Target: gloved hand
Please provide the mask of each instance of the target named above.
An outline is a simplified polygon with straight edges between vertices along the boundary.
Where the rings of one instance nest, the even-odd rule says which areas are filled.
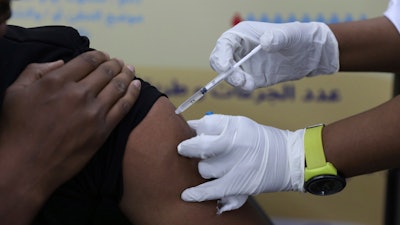
[[[243,63],[240,70],[239,68],[226,79],[227,82],[246,91],[252,91],[256,88],[270,86],[274,84],[286,81],[300,79],[306,76],[313,76],[323,74],[331,74],[339,71],[339,53],[337,41],[333,33],[326,24],[318,22],[303,23],[297,22],[278,24],[249,21],[244,21],[222,34],[210,56],[210,65],[218,74],[228,70],[238,61],[258,45],[261,44],[262,50]]]
[[[184,141],[178,145],[178,153],[187,157],[202,158],[198,165],[201,176],[207,179],[214,179],[197,186],[186,189],[181,196],[183,200],[193,202],[219,199],[219,213],[239,208],[244,204],[248,196],[264,192],[293,191],[304,191],[304,150],[303,143],[304,129],[298,130],[294,132],[261,125],[248,118],[240,116],[229,116],[216,114],[205,116],[199,120],[188,121],[189,125],[197,132],[197,136]]]

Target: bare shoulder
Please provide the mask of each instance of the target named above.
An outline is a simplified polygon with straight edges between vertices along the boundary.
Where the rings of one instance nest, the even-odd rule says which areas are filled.
[[[238,210],[220,215],[216,214],[217,201],[212,201],[200,203],[188,203],[181,200],[180,195],[185,188],[203,183],[204,179],[197,173],[197,161],[180,156],[176,149],[180,142],[195,135],[184,119],[174,113],[175,107],[167,98],[161,97],[154,105],[143,121],[131,132],[127,145],[123,163],[124,191],[121,208],[130,220],[137,225],[149,224],[154,225],[163,224],[186,225],[190,224],[194,225],[198,224],[205,225],[230,224],[234,225],[243,224],[270,224],[259,216],[257,211],[248,204]]]

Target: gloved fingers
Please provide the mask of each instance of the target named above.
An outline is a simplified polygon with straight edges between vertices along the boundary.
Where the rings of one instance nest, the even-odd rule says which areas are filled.
[[[182,200],[189,202],[199,202],[211,200],[215,200],[219,199],[218,204],[218,209],[217,213],[220,214],[223,212],[240,208],[243,204],[247,201],[248,195],[240,195],[242,194],[235,195],[225,196],[223,192],[220,191],[223,189],[216,184],[214,185],[214,181],[212,181],[190,188],[186,189],[181,195]]]
[[[230,142],[231,137],[227,137],[219,135],[210,135],[200,134],[195,137],[186,140],[180,143],[177,148],[179,154],[186,157],[195,158],[207,159],[208,158],[217,156],[227,151],[228,150],[227,146],[231,143]]]
[[[232,116],[216,114],[205,116],[198,121],[195,121],[196,125],[191,124],[196,128],[197,136],[189,139],[182,142],[178,145],[178,153],[184,156],[204,159],[217,156],[229,150],[228,146],[230,145],[234,137],[232,136],[235,134],[234,130],[238,128],[234,125],[230,130],[231,120]]]
[[[209,60],[211,68],[217,72],[217,73],[221,73],[226,71],[232,67],[234,65],[235,61],[233,57],[238,50],[242,48],[241,43],[240,45],[241,39],[238,35],[237,35],[230,32],[225,32],[217,41],[217,42],[212,52],[211,52]]]
[[[229,84],[235,87],[242,87],[246,80],[244,75],[244,71],[240,69],[238,69],[230,75],[225,79]]]
[[[229,40],[222,38],[217,41],[216,45],[210,55],[209,61],[211,68],[217,72],[217,73],[221,73],[228,70],[228,69],[232,67],[234,63],[233,58],[233,53],[234,49]]]
[[[202,160],[199,162],[198,167],[199,172],[202,177],[206,179],[217,178],[219,178],[225,175],[237,164],[237,160],[234,155],[230,154],[221,154],[221,155]]]
[[[250,183],[246,184],[245,181],[248,177],[244,174],[237,173],[239,171],[230,171],[227,174],[219,178],[212,180],[210,180],[197,186],[186,189],[182,194],[182,199],[186,201],[195,202],[199,202],[208,200],[212,200],[221,199],[228,196],[239,195],[248,195],[253,193],[252,190],[254,185]]]
[[[246,92],[250,92],[254,91],[257,87],[256,86],[255,81],[253,76],[247,73],[240,69],[239,71],[239,69],[226,78],[226,81],[233,86],[237,87]]]
[[[194,130],[197,131],[198,124],[200,123],[200,120],[191,120],[187,121],[188,125]]]
[[[246,92],[251,92],[255,90],[257,88],[255,80],[253,76],[245,72],[244,73],[244,82],[241,86],[241,89]]]
[[[199,202],[211,200],[215,200],[220,199],[226,196],[225,191],[226,193],[226,190],[227,184],[221,183],[219,179],[209,181],[194,187],[188,188],[183,191],[181,195],[182,200],[189,202]]]
[[[194,137],[186,140],[180,143],[177,147],[178,153],[183,156],[193,158],[198,158],[205,159],[217,155],[223,148],[214,145],[216,139],[217,141],[218,137],[219,136],[212,136],[201,134]]]
[[[217,214],[221,214],[224,212],[234,210],[239,208],[244,205],[245,202],[247,201],[248,197],[247,195],[238,195],[234,196],[229,196],[225,197],[218,201]]]

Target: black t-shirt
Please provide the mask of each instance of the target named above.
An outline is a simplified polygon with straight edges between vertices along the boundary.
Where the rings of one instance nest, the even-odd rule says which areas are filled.
[[[105,143],[81,172],[56,190],[38,214],[35,220],[34,224],[46,225],[50,224],[65,225],[79,225],[83,224],[108,225],[131,224],[117,207],[123,193],[122,178],[122,160],[127,140],[131,130],[140,123],[157,99],[161,96],[165,96],[147,82],[141,80],[142,84],[141,92],[136,104],[114,130]],[[9,25],[6,35],[0,39],[0,67],[1,101],[5,89],[13,83],[18,76],[29,63],[49,62],[61,59],[67,62],[74,57],[84,52],[92,50],[89,46],[89,41],[86,37],[80,36],[76,30],[70,27],[60,26],[51,26],[32,28],[25,28]]]

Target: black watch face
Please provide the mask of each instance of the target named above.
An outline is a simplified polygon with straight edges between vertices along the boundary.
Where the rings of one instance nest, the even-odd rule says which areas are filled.
[[[340,176],[330,175],[321,175],[312,178],[308,181],[305,183],[305,187],[306,191],[312,194],[324,196],[334,194],[341,191],[346,186],[346,182],[344,178]]]

